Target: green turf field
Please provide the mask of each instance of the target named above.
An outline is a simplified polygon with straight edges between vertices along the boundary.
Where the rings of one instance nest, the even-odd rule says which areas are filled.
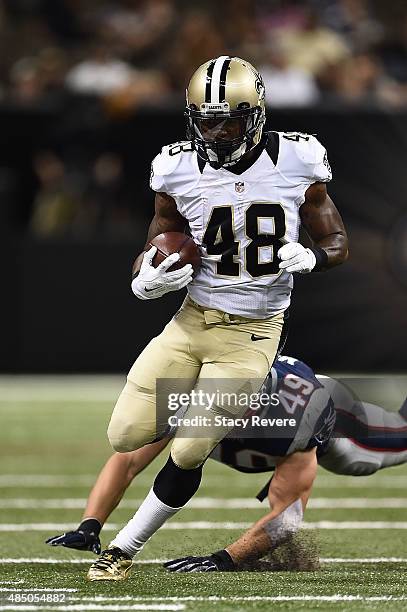
[[[130,579],[124,583],[86,583],[86,567],[95,556],[43,545],[45,539],[77,524],[90,486],[94,477],[110,452],[105,433],[113,403],[122,382],[120,377],[88,378],[47,378],[9,377],[0,379],[0,442],[1,446],[0,499],[0,610],[44,610],[53,604],[32,601],[25,605],[11,600],[17,595],[48,596],[57,588],[65,601],[57,606],[62,610],[172,610],[224,612],[246,610],[404,610],[407,604],[407,466],[394,468],[366,478],[337,477],[321,470],[306,519],[308,529],[304,534],[310,550],[318,546],[321,563],[320,571],[302,572],[249,572],[172,575],[162,569],[159,560],[185,555],[211,552],[225,546],[241,532],[243,526],[261,516],[267,510],[253,499],[266,480],[264,475],[244,475],[209,460],[205,470],[201,489],[188,508],[179,513],[144,549]],[[141,475],[129,490],[121,506],[112,516],[107,530],[102,532],[103,544],[107,544],[115,529],[129,518],[149,488],[154,475],[165,460],[164,456]]]

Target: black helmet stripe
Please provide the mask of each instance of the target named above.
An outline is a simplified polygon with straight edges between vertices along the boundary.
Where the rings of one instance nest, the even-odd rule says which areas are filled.
[[[216,60],[212,60],[212,61],[209,65],[207,71],[206,81],[205,96],[205,102],[208,102],[207,103],[211,102],[211,88],[212,78],[214,67]]]
[[[225,92],[226,84],[227,72],[229,68],[231,62],[231,58],[229,58],[225,60],[221,70],[220,76],[219,95],[219,102],[221,102],[225,100]]]

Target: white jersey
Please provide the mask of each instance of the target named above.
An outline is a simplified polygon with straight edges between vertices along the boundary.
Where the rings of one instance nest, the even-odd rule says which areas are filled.
[[[292,274],[279,269],[278,249],[286,243],[298,241],[300,221],[299,209],[305,200],[305,192],[312,183],[331,181],[331,171],[324,148],[314,136],[304,134],[269,132],[263,136],[262,143],[257,149],[257,156],[248,163],[242,160],[230,169],[225,168],[215,169],[199,159],[190,142],[186,141],[164,147],[152,163],[151,186],[154,191],[166,193],[174,198],[179,212],[187,220],[192,237],[201,249],[202,266],[188,287],[189,296],[200,305],[249,318],[264,319],[284,310],[289,306],[293,282]]]

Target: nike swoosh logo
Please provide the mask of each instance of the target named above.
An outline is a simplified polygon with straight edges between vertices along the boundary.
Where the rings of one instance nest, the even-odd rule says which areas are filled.
[[[251,340],[254,341],[262,340],[266,339],[270,339],[269,337],[265,337],[257,336],[253,334],[251,336]]]
[[[145,286],[145,292],[150,292],[155,290],[155,288],[149,289]]]

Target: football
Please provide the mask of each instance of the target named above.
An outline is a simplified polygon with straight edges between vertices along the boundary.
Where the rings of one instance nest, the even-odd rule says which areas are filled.
[[[150,241],[149,245],[157,247],[157,252],[152,262],[155,268],[167,257],[172,254],[178,252],[180,256],[179,261],[172,265],[168,271],[176,270],[189,263],[191,264],[195,273],[198,271],[201,264],[201,257],[199,248],[192,238],[181,232],[165,232],[160,234]]]

